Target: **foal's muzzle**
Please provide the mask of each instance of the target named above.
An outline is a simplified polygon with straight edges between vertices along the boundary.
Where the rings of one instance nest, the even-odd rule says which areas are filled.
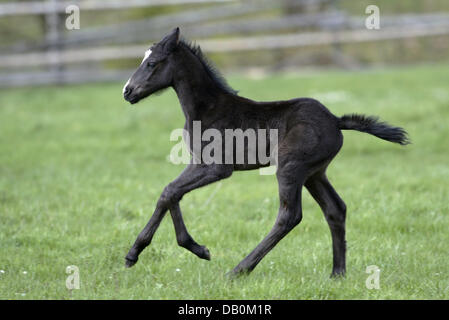
[[[127,85],[123,93],[124,97],[124,99],[132,104],[133,104],[139,101],[140,99],[136,93],[137,90],[131,86],[129,85]]]

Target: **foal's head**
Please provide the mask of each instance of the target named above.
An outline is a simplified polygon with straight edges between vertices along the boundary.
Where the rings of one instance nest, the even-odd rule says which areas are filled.
[[[166,36],[159,42],[155,44],[145,52],[145,55],[141,64],[125,85],[123,89],[124,99],[133,104],[157,91],[169,87],[172,83],[174,70],[173,55],[170,54],[175,51],[179,43],[180,37],[180,33],[179,28],[175,28],[171,33]]]

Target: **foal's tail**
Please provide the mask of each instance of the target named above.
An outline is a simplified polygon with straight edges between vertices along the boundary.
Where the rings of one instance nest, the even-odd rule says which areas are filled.
[[[355,114],[345,115],[340,118],[338,124],[340,129],[345,130],[355,130],[363,132],[368,133],[384,140],[385,140],[403,145],[406,145],[410,143],[407,132],[403,128],[397,127],[392,126],[385,122],[381,122],[378,117],[361,115]]]

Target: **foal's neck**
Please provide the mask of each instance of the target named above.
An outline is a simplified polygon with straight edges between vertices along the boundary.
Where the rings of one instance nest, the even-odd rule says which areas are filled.
[[[186,119],[189,122],[196,120],[201,120],[204,114],[211,109],[218,107],[220,101],[224,100],[228,94],[214,81],[206,71],[205,67],[197,57],[186,48],[180,48],[179,52],[175,53],[178,55],[175,60],[177,62],[175,66],[175,75],[173,81],[173,87],[176,92]]]

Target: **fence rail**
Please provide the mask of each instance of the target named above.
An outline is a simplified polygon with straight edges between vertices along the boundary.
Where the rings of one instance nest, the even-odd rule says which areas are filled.
[[[107,0],[93,0],[67,1],[48,0],[44,2],[25,2],[0,4],[0,16],[30,14],[40,14],[46,17],[47,33],[41,44],[1,47],[0,68],[7,72],[0,73],[0,86],[12,86],[22,84],[66,83],[99,80],[121,79],[129,71],[107,70],[100,63],[107,60],[136,58],[142,56],[151,41],[155,41],[173,25],[181,26],[184,34],[193,39],[202,39],[197,41],[205,52],[229,52],[257,50],[267,50],[324,45],[333,45],[338,51],[338,45],[346,43],[355,43],[445,35],[449,35],[449,13],[386,15],[381,18],[382,27],[378,30],[366,30],[364,23],[366,16],[350,16],[337,8],[334,0],[286,0],[280,1],[260,0],[256,1],[216,0]],[[148,18],[67,32],[61,25],[61,13],[65,12],[66,5],[78,4],[82,10],[128,9],[135,7],[201,3],[209,5]],[[81,70],[69,70],[73,66],[89,66]],[[322,6],[321,10],[316,10],[317,6]],[[27,68],[38,71],[26,71]],[[342,55],[341,51],[334,56]]]
[[[368,30],[350,30],[330,32],[312,32],[296,33],[268,36],[239,37],[217,40],[203,40],[197,42],[205,52],[221,52],[246,51],[264,49],[272,49],[348,43],[369,42],[396,39],[422,37],[449,34],[449,22],[437,24],[395,27],[388,27],[376,32]],[[0,67],[48,66],[61,63],[66,64],[85,62],[100,61],[115,59],[136,58],[142,57],[148,45],[133,45],[124,47],[117,46],[76,49],[65,51],[52,51],[0,56]]]
[[[70,1],[32,1],[8,3],[0,4],[0,16],[17,15],[30,15],[54,13],[65,13],[66,8],[71,5],[77,5],[82,10],[115,10],[135,8],[144,7],[173,5],[188,4],[215,3],[236,1],[234,0],[150,0],[152,1],[144,0],[74,0]]]

